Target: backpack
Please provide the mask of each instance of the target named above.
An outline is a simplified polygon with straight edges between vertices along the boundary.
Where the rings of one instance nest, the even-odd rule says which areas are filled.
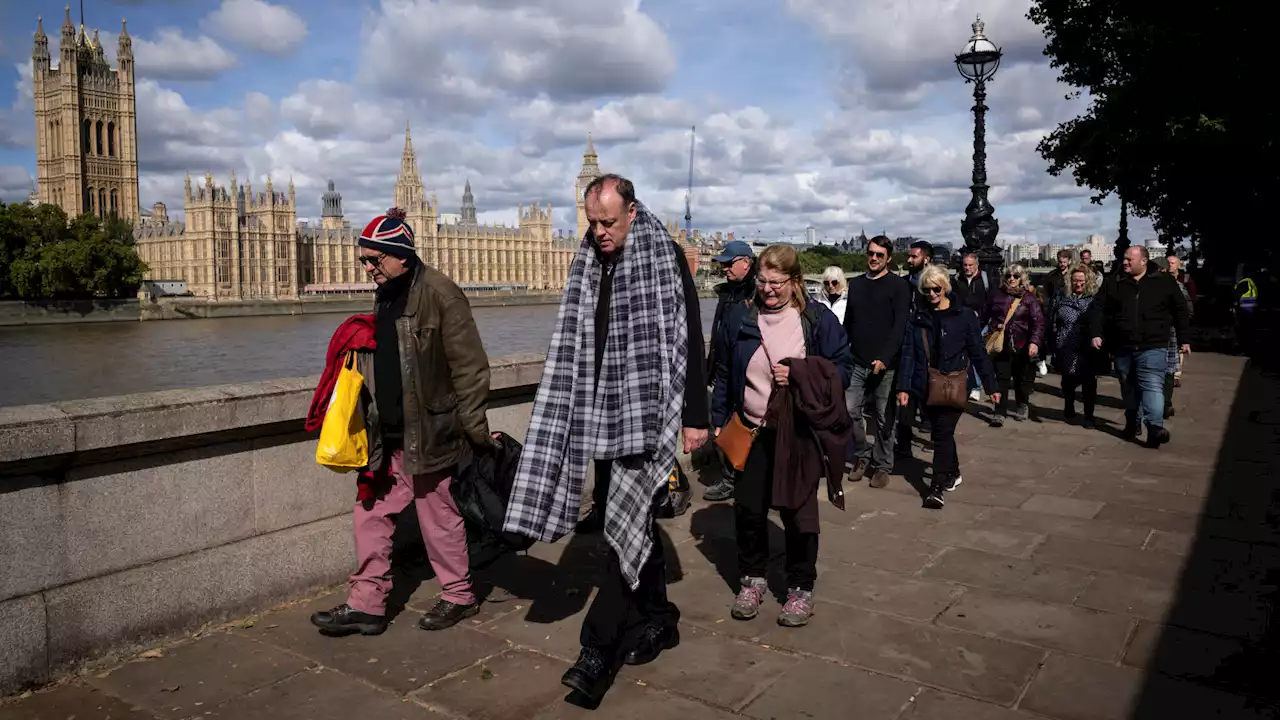
[[[507,507],[523,446],[508,434],[500,432],[494,434],[496,449],[490,453],[476,453],[470,461],[460,468],[450,488],[451,494],[466,525],[471,565],[473,569],[485,567],[506,553],[527,550],[534,542],[533,538],[503,530]]]

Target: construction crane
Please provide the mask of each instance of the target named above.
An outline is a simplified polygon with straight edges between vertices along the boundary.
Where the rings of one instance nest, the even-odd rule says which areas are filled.
[[[691,219],[691,198],[693,182],[693,173],[694,153],[696,137],[696,126],[691,126],[691,134],[689,160],[688,183],[686,197],[686,213],[684,217],[685,221],[686,239],[692,241]]]

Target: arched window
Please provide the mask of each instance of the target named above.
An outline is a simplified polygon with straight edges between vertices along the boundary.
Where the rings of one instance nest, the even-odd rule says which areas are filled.
[[[86,118],[82,124],[82,140],[81,144],[82,148],[82,153],[89,154],[92,150],[91,144],[92,138],[92,121]]]
[[[98,215],[101,219],[106,217],[106,209],[107,205],[105,189],[98,189]]]
[[[103,131],[104,129],[102,121],[98,121],[95,127],[96,149],[96,154],[100,156],[104,155],[104,144]]]
[[[115,158],[116,152],[116,127],[114,121],[107,124],[107,135],[108,155]]]
[[[118,201],[117,190],[113,189],[110,192],[109,212],[111,216],[114,217],[118,215]]]

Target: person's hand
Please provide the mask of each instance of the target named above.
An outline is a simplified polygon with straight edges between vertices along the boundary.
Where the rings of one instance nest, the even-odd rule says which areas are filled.
[[[1191,352],[1191,348],[1189,344],[1183,344],[1180,348],[1180,353],[1188,356]]]
[[[721,432],[722,428],[715,428],[714,430],[714,434],[717,438]]]
[[[992,403],[997,406],[1001,403],[1001,393],[996,392],[990,394],[990,398]]]
[[[1094,337],[1091,342],[1093,349],[1098,350],[1102,349],[1103,340],[1099,337]]]
[[[772,368],[774,381],[780,387],[787,386],[789,381],[789,366],[782,364],[774,364]]]
[[[908,405],[910,399],[908,393],[904,392],[899,392],[897,395],[897,400],[899,405],[904,407]]]
[[[873,374],[880,374],[886,370],[886,365],[879,360],[875,360],[872,364]]]
[[[708,441],[708,430],[701,428],[686,428],[683,428],[683,449],[685,454],[689,454],[701,447]]]
[[[1004,329],[1004,324],[1005,323],[1001,322],[996,325],[995,330],[995,331],[999,331]]]
[[[1039,354],[1039,348],[1035,343],[1031,343],[1028,349],[1028,353],[1030,358],[1036,358]]]

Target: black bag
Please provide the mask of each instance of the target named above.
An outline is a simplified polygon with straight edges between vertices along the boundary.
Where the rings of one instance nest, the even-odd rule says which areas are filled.
[[[470,559],[472,569],[485,567],[506,553],[527,550],[535,539],[502,530],[506,512],[523,445],[505,433],[495,433],[495,451],[475,453],[471,461],[460,467],[457,476],[451,486],[451,494],[466,524]]]

